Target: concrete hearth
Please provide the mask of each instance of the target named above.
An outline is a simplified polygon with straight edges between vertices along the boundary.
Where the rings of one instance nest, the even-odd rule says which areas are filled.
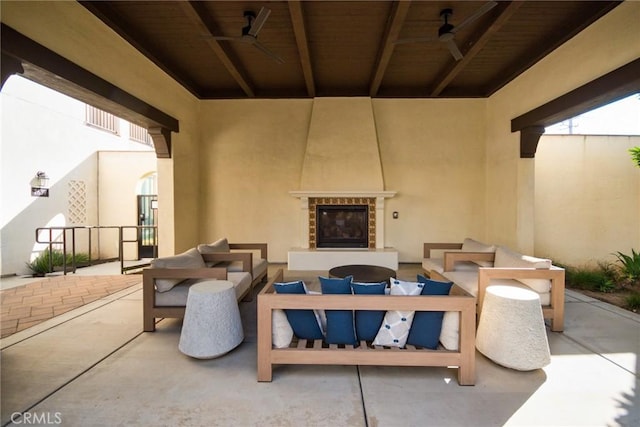
[[[395,248],[372,249],[323,249],[293,248],[288,253],[288,269],[293,271],[298,270],[308,271],[312,270],[325,271],[337,266],[356,264],[383,266],[394,270],[398,270],[398,252]]]

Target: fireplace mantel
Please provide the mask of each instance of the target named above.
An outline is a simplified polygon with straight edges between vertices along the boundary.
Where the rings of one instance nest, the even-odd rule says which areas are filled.
[[[360,190],[354,191],[307,191],[300,190],[296,191],[290,191],[289,194],[297,198],[322,197],[360,197],[390,198],[394,197],[397,193],[396,191],[364,191]]]

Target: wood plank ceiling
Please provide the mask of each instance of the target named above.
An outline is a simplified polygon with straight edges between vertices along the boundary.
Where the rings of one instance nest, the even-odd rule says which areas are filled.
[[[448,22],[457,26],[486,5],[485,1],[290,1],[80,1],[84,6],[200,99],[237,98],[304,98],[320,96],[423,97],[485,97],[489,96],[620,3],[616,1],[545,1],[499,2],[487,12],[455,33],[454,40],[464,57],[457,62],[444,42],[438,40],[416,43],[393,43],[399,39],[436,37],[442,23],[441,10],[449,8],[453,11]],[[243,13],[250,10],[257,15],[263,6],[271,12],[258,34],[258,41],[285,62],[281,63],[249,43],[215,39],[211,36],[240,36],[247,22]]]

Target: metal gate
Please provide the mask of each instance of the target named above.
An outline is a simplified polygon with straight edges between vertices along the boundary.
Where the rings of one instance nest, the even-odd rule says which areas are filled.
[[[157,195],[138,195],[138,225],[141,226],[138,231],[138,255],[139,259],[146,258],[155,258],[157,255],[157,236],[155,227],[157,224]]]

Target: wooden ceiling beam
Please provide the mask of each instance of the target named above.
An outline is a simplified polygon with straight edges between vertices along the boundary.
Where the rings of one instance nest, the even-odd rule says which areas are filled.
[[[411,0],[401,0],[394,3],[392,11],[385,30],[385,34],[382,40],[382,45],[377,58],[375,69],[369,90],[369,95],[374,98],[378,92],[395,46],[394,43],[398,38],[408,12]]]
[[[546,127],[559,122],[634,94],[640,93],[640,58],[633,61],[606,74],[528,112],[511,120],[511,132],[521,131],[521,158],[534,158],[538,142]]]
[[[171,157],[171,132],[179,132],[179,121],[158,109],[43,46],[4,24],[1,24],[0,38],[2,42],[3,76],[12,72],[78,100],[94,106],[148,129],[159,129],[165,139],[156,149],[157,157]],[[10,60],[11,68],[7,69],[3,63]]]
[[[502,10],[495,20],[494,20],[486,27],[479,30],[469,38],[472,40],[478,40],[465,52],[463,52],[463,58],[455,63],[437,80],[431,93],[432,98],[440,95],[443,91],[455,78],[473,59],[485,46],[494,34],[500,30],[523,4],[525,2],[519,1],[513,1],[506,5]]]
[[[182,2],[178,2],[186,16],[194,25],[201,34],[212,36],[203,38],[205,41],[218,58],[223,64],[225,68],[248,97],[255,97],[255,92],[249,80],[243,73],[240,68],[225,50],[218,41],[214,39],[213,35],[216,31],[213,21],[204,8],[204,4],[192,1],[186,1]]]
[[[109,1],[80,1],[78,2],[107,25],[121,37],[171,77],[179,83],[192,94],[198,97],[201,95],[198,91],[198,85],[183,72],[177,72],[177,64],[173,64],[165,58],[162,58],[162,52],[152,48],[156,44],[151,40],[143,35],[140,31],[136,31],[136,27],[128,24],[126,20],[113,8]]]
[[[293,28],[303,73],[308,95],[312,98],[316,96],[315,84],[308,43],[301,2],[298,0],[290,0],[288,3]]]

